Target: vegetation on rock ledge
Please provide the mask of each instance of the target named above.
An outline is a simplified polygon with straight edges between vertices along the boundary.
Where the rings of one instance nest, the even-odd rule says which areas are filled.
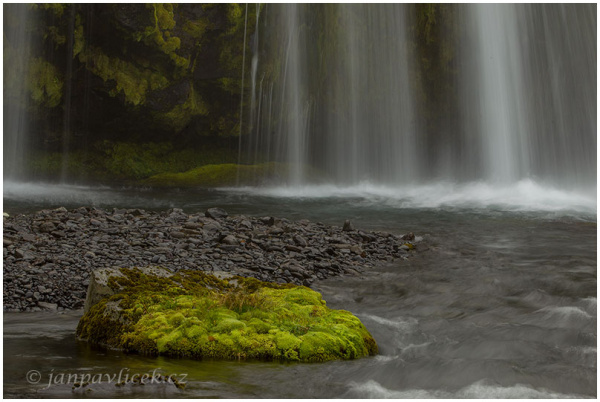
[[[152,355],[164,355],[193,358],[278,360],[312,362],[339,359],[352,359],[376,354],[378,350],[375,341],[359,319],[347,311],[329,309],[318,293],[306,287],[288,284],[280,285],[236,276],[225,280],[197,271],[182,271],[166,277],[145,274],[140,269],[120,269],[121,276],[111,276],[107,285],[117,293],[93,305],[80,321],[77,330],[78,336],[96,344]]]

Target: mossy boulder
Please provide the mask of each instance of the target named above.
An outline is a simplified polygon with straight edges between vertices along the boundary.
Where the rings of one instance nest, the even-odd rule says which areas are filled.
[[[280,285],[228,274],[214,275],[196,271],[181,271],[174,274],[163,268],[152,267],[141,269],[105,269],[95,272],[89,288],[85,314],[80,321],[76,332],[79,337],[90,342],[126,351],[152,355],[162,355],[200,359],[251,359],[314,362],[342,359],[352,359],[376,354],[378,349],[375,341],[359,319],[347,311],[329,309],[319,293],[306,287],[287,284]]]

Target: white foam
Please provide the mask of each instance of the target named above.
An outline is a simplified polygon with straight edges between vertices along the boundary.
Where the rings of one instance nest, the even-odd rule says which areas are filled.
[[[143,193],[135,192],[128,194],[120,190],[116,190],[106,186],[86,186],[80,185],[24,182],[4,181],[3,186],[3,197],[13,201],[32,202],[44,205],[92,205],[96,206],[123,205],[127,205],[132,207],[142,205],[145,207],[171,207],[171,202],[167,200],[163,201],[149,198]]]
[[[593,297],[587,297],[589,298],[582,299],[581,302],[583,303],[584,307],[585,310],[592,315],[596,315],[597,313],[597,298]]]
[[[401,361],[403,361],[400,357],[399,355],[383,355],[379,354],[374,357],[374,360],[381,363],[384,363],[396,360]]]
[[[40,183],[4,181],[3,186],[3,193],[4,197],[15,200],[61,201],[79,200],[90,203],[109,188],[105,187],[95,187],[61,184]],[[110,193],[106,195],[110,198]]]
[[[505,387],[494,385],[488,385],[483,381],[479,381],[461,389],[455,392],[451,392],[439,390],[410,389],[406,390],[392,390],[385,387],[372,379],[362,383],[353,382],[349,384],[349,396],[353,398],[401,399],[436,399],[440,398],[447,399],[467,398],[472,399],[553,399],[582,398],[580,395],[570,395],[554,392],[544,389],[537,389],[521,384]]]
[[[546,317],[553,318],[561,318],[568,319],[572,318],[579,319],[589,319],[593,318],[592,316],[582,309],[578,307],[572,306],[552,306],[548,307],[545,307],[537,311],[540,313],[544,313]]]
[[[395,329],[403,331],[410,331],[414,329],[418,323],[417,319],[412,318],[391,320],[386,318],[368,314],[356,314],[361,318],[371,320],[379,324]]]
[[[505,387],[490,385],[486,385],[483,381],[479,381],[464,388],[457,392],[455,397],[460,398],[504,399],[556,399],[579,398],[582,396],[576,395],[568,395],[554,392],[544,389],[535,389],[526,385],[518,384],[513,386]]]
[[[397,208],[436,208],[447,207],[470,208],[483,208],[492,207],[496,209],[510,211],[575,211],[596,215],[596,192],[594,188],[587,192],[576,192],[543,185],[529,179],[508,185],[498,185],[482,182],[473,182],[460,184],[447,182],[406,186],[386,186],[367,182],[345,187],[333,185],[316,185],[296,186],[227,188],[222,190],[279,198],[313,199],[326,198],[358,198],[363,202],[381,204]]]

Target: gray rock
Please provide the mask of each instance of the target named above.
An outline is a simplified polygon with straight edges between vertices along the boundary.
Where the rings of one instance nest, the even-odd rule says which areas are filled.
[[[270,226],[274,226],[281,227],[282,225],[282,220],[274,217],[268,217],[266,221],[262,221],[267,225]],[[264,218],[260,219],[263,220]]]
[[[239,245],[239,241],[232,235],[226,235],[221,241],[221,243],[229,245]]]
[[[249,229],[251,230],[253,226],[252,227],[252,223],[248,220],[242,220],[239,224],[239,226],[244,228]]]
[[[296,244],[297,245],[301,247],[305,247],[309,244],[308,243],[303,237],[299,235],[295,235],[293,238],[293,239]]]
[[[353,245],[350,247],[350,251],[357,255],[362,255],[364,252],[360,246],[358,245]]]
[[[212,223],[211,223],[204,225],[203,230],[204,232],[209,234],[213,234],[221,230],[221,225],[220,225],[216,222]]]
[[[351,221],[350,220],[346,220],[344,223],[343,228],[342,230],[346,232],[349,231],[354,231],[355,229]]]
[[[227,217],[228,217],[228,213],[223,209],[214,207],[216,208],[210,208],[205,212],[205,216],[214,219],[223,219]]]
[[[401,238],[402,240],[406,240],[411,241],[415,239],[415,235],[411,232],[409,232],[409,233],[402,236]]]
[[[54,223],[50,222],[43,222],[39,227],[39,231],[43,233],[46,233],[54,231],[56,227],[55,227]]]
[[[266,232],[270,235],[279,235],[285,232],[284,231],[282,228],[278,227],[272,227]]]
[[[119,268],[102,268],[93,271],[91,275],[84,306],[84,312],[87,313],[89,309],[105,297],[109,297],[116,292],[108,286],[108,282],[111,277],[124,277]],[[165,268],[155,267],[145,267],[139,268],[145,275],[153,275],[161,277],[169,277],[173,275],[173,273]]]
[[[296,246],[290,245],[286,245],[285,248],[287,250],[299,253],[302,252],[302,248]]]
[[[22,239],[27,242],[34,242],[36,240],[36,236],[35,235],[26,233],[21,236]]]
[[[58,305],[54,303],[40,302],[38,302],[38,306],[43,309],[54,311],[58,310]]]

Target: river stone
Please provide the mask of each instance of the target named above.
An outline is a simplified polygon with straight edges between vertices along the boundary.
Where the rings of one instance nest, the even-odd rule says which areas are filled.
[[[34,242],[36,240],[36,236],[32,234],[26,234],[28,233],[22,235],[22,237],[23,241],[30,242]]]
[[[303,237],[299,235],[295,235],[293,238],[294,242],[299,246],[301,247],[305,247],[309,244],[308,243]]]
[[[210,208],[205,212],[205,216],[214,219],[223,219],[229,216],[228,215],[228,214],[224,209],[215,207],[214,208]]]
[[[213,234],[217,232],[221,229],[221,225],[220,225],[216,222],[212,223],[210,223],[203,226],[203,230],[204,232],[209,234]]]
[[[45,222],[41,224],[40,223],[39,230],[40,232],[45,233],[51,232],[55,230],[55,225],[51,222]]]
[[[14,256],[17,258],[21,259],[25,257],[26,255],[25,251],[24,251],[20,249],[16,249],[14,252]]]
[[[55,311],[58,309],[58,305],[54,303],[40,302],[38,302],[38,306],[43,309]]]
[[[401,239],[402,240],[406,240],[411,241],[415,240],[415,235],[411,232],[409,232],[409,233],[402,236]]]
[[[226,235],[221,241],[221,243],[229,245],[239,245],[239,241],[232,235]]]
[[[347,231],[354,231],[355,229],[351,221],[350,220],[346,220],[344,223],[343,228],[342,230],[346,232]]]
[[[350,248],[350,251],[354,253],[354,254],[361,255],[363,254],[363,251],[360,246],[356,245],[352,245]]]

